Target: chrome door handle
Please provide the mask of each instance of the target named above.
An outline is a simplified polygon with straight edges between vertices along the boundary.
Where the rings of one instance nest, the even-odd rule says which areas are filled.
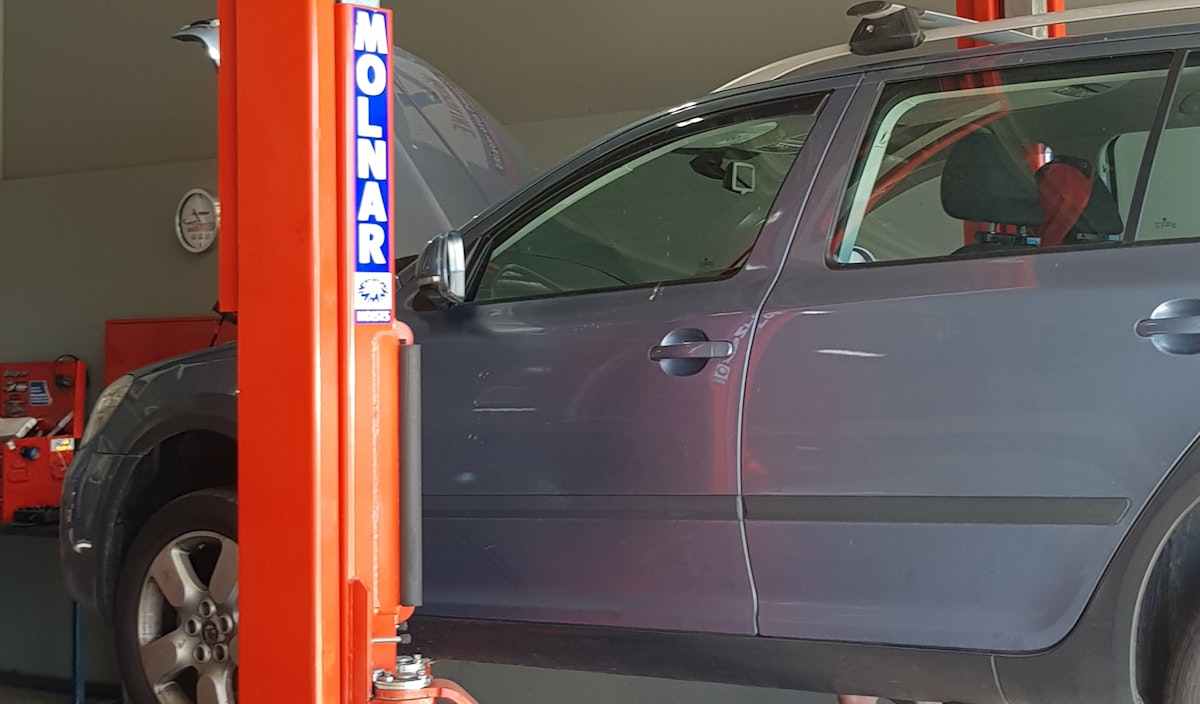
[[[1157,319],[1145,319],[1138,322],[1135,329],[1139,337],[1148,338],[1165,335],[1200,334],[1200,316],[1186,316],[1182,317]]]
[[[728,341],[719,340],[717,341],[701,341],[662,345],[655,346],[650,349],[649,356],[650,360],[656,362],[673,359],[725,359],[731,357],[734,353],[734,345]]]
[[[1189,355],[1200,354],[1200,299],[1177,299],[1160,304],[1147,319],[1139,320],[1135,326],[1135,333],[1140,337],[1151,340],[1156,349],[1164,353],[1174,355]]]

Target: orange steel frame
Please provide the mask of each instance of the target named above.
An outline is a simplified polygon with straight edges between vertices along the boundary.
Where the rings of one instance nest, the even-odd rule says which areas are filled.
[[[956,0],[956,12],[958,16],[979,21],[988,21],[1006,18],[1005,5],[1005,0]],[[1047,0],[1046,12],[1059,12],[1064,10],[1066,0]],[[1065,36],[1065,25],[1058,24],[1047,27],[1049,37],[1060,37]],[[985,43],[969,39],[959,40],[959,47],[966,48],[985,45]]]
[[[239,313],[239,537],[240,551],[239,698],[248,704],[447,700],[467,704],[475,701],[453,683],[421,677],[408,690],[373,686],[373,679],[396,668],[396,628],[413,610],[399,603],[399,347],[414,342],[404,324],[355,324],[353,303],[354,229],[353,100],[347,91],[354,80],[352,6],[325,0],[254,1],[218,0],[222,65],[219,77],[220,186],[222,206],[221,309]]]

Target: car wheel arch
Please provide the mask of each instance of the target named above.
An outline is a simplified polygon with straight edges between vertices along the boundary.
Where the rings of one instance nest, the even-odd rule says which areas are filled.
[[[1162,701],[1162,686],[1167,674],[1171,657],[1181,645],[1185,626],[1200,607],[1200,485],[1200,462],[1192,461],[1185,482],[1170,493],[1155,519],[1173,519],[1168,529],[1160,534],[1153,560],[1145,572],[1136,606],[1130,656],[1137,689],[1146,701]]]
[[[1156,625],[1166,618],[1161,599],[1162,560],[1169,559],[1171,540],[1200,525],[1200,437],[1185,450],[1136,517],[1106,569],[1081,618],[1061,642],[1047,650],[1034,654],[995,654],[993,662],[996,676],[1007,698],[1012,701],[1059,699],[1066,701],[1125,702],[1138,701],[1158,701],[1163,679],[1154,675],[1164,672],[1168,653],[1156,639]],[[1200,567],[1200,552],[1196,552],[1196,564]]]
[[[102,613],[111,615],[120,568],[126,553],[139,531],[157,510],[174,499],[197,490],[237,486],[237,454],[236,435],[225,418],[194,418],[176,419],[150,428],[139,436],[126,456],[128,460],[118,475],[113,477],[101,512],[110,528],[102,547],[98,591]]]

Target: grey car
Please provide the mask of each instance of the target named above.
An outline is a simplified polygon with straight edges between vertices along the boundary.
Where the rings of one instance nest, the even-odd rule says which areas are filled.
[[[432,237],[424,256],[399,272],[397,310],[423,348],[425,603],[409,626],[423,654],[441,657],[945,702],[1200,702],[1200,455],[1200,194],[1200,25],[1108,34],[897,58],[720,92],[634,123],[536,178],[501,163],[490,192],[471,169],[446,168],[428,180],[431,209],[465,191],[489,202],[481,211],[447,216],[453,231],[409,228],[410,255]],[[125,377],[102,395],[64,489],[61,559],[71,594],[114,621],[123,673],[135,703],[231,703],[236,697],[236,484],[238,473],[279,469],[236,466],[236,348],[227,345],[156,365]],[[462,286],[435,275],[442,255],[461,246],[467,256]],[[458,91],[485,143],[511,145],[485,113]],[[195,656],[208,633],[226,649]]]

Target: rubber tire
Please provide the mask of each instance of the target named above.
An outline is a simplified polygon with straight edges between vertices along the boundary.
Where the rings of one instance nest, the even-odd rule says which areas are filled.
[[[1192,617],[1178,646],[1172,654],[1163,691],[1163,704],[1200,704],[1200,611],[1197,611]]]
[[[146,679],[142,666],[136,630],[136,614],[143,581],[151,563],[162,548],[182,535],[194,531],[213,531],[237,541],[237,494],[233,488],[217,488],[197,491],[175,499],[157,511],[146,523],[132,543],[121,567],[114,607],[114,626],[118,664],[129,704],[158,704],[158,700]]]

